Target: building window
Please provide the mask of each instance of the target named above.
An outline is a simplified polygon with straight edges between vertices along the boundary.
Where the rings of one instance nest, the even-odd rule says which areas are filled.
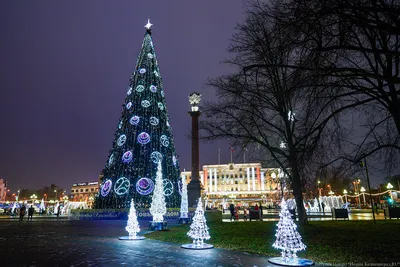
[[[71,189],[71,193],[75,192],[73,191],[75,190]]]
[[[83,189],[80,189],[80,192],[83,192]]]
[[[88,192],[90,190],[86,189],[85,188],[85,192]]]
[[[92,193],[94,190],[94,188],[91,188]]]

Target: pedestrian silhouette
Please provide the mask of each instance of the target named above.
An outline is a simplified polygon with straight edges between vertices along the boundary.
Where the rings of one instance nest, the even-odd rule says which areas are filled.
[[[28,222],[29,220],[32,221],[32,219],[34,211],[33,205],[31,205],[31,206],[28,210]]]
[[[325,206],[324,202],[321,203],[323,213],[324,215],[324,210]]]
[[[26,208],[24,204],[20,209],[19,216],[20,214],[19,221],[22,221],[25,214]]]
[[[230,210],[231,215],[230,219],[232,222],[232,218],[235,219],[235,209],[234,204],[230,204],[229,210]]]

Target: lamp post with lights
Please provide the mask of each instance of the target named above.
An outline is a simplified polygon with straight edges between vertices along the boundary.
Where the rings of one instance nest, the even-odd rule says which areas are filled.
[[[365,195],[365,191],[366,191],[364,187],[361,187],[360,192],[361,192],[363,196],[363,201],[365,207],[366,204]]]
[[[346,206],[347,204],[348,201],[347,200],[347,193],[348,193],[346,189],[345,190],[344,188],[343,193],[345,196]]]

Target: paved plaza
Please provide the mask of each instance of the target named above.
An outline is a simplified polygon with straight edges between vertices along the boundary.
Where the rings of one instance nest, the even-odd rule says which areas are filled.
[[[58,220],[35,217],[33,222],[12,220],[0,220],[0,244],[1,266],[109,266],[246,266],[275,266],[268,263],[268,257],[216,248],[202,251],[182,249],[179,244],[168,243],[146,239],[142,241],[119,241],[118,237],[127,235],[124,229],[126,221],[70,221],[63,217]],[[147,222],[139,222],[147,227]],[[144,230],[139,234],[143,234],[148,230]]]

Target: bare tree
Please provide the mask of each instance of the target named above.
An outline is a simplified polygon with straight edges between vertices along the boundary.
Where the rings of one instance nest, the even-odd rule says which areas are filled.
[[[244,147],[254,146],[260,148],[260,152],[264,154],[264,163],[272,159],[287,175],[296,200],[299,219],[302,224],[307,223],[307,217],[303,203],[303,190],[308,178],[312,175],[315,182],[314,173],[306,168],[316,157],[315,152],[317,148],[321,149],[324,145],[321,140],[331,138],[332,134],[329,129],[337,130],[336,123],[337,116],[341,110],[353,105],[352,101],[346,102],[342,101],[343,96],[316,84],[329,82],[322,76],[309,71],[308,67],[314,70],[317,66],[325,64],[318,55],[305,44],[297,41],[301,36],[282,30],[270,12],[274,10],[271,5],[257,1],[251,3],[248,8],[246,21],[237,27],[237,31],[232,40],[232,45],[229,50],[232,55],[232,59],[226,62],[236,67],[236,71],[229,75],[222,76],[210,81],[210,86],[216,90],[217,101],[205,103],[205,111],[206,119],[200,124],[205,133],[202,138],[210,140],[227,138],[234,144]],[[291,66],[301,66],[295,68]]]
[[[361,105],[359,124],[366,129],[362,130],[363,137],[358,142],[353,138],[347,141],[348,149],[343,157],[356,162],[362,158],[377,153],[387,154],[386,160],[390,163],[398,163],[398,155],[400,151],[400,8],[400,2],[396,0],[289,0],[283,2],[270,13],[285,31],[295,33],[300,37],[297,41],[306,45],[329,64],[310,66],[300,66],[318,75],[329,77],[327,86],[339,89],[332,92],[354,98]],[[299,68],[298,64],[285,67]]]

